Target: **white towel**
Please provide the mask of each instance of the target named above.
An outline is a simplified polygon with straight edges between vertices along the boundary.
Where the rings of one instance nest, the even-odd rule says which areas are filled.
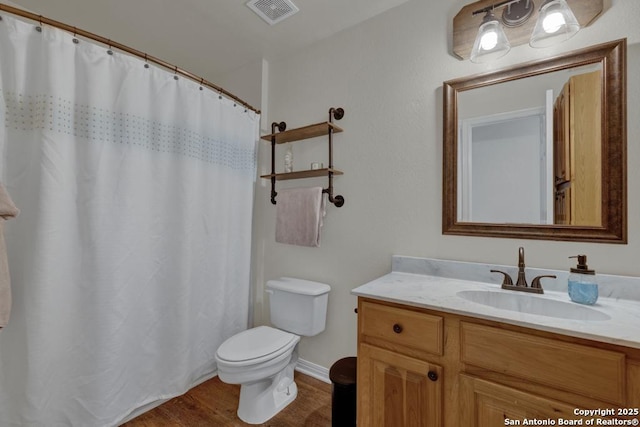
[[[320,231],[325,213],[325,199],[322,192],[322,187],[312,187],[308,188],[297,188],[280,190],[277,195],[276,224],[276,242],[303,246],[320,247]]]
[[[1,182],[0,185],[0,329],[4,327],[8,324],[11,308],[11,294],[9,270],[4,237],[4,221],[18,215],[19,211],[14,204]]]

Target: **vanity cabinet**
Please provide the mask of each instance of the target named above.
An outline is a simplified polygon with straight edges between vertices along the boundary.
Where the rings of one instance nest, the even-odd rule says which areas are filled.
[[[602,224],[601,204],[602,194],[602,105],[601,99],[602,87],[602,74],[599,70],[570,77],[555,101],[554,106],[554,181],[556,196],[555,224],[598,226]]]
[[[525,419],[548,420],[571,420],[580,418],[573,413],[577,409],[595,409],[640,408],[640,350],[572,337],[491,321],[359,297],[358,310],[358,426],[466,426],[489,427],[508,425],[507,420],[521,421]],[[616,413],[615,418],[626,418]],[[597,414],[587,418],[598,419]]]

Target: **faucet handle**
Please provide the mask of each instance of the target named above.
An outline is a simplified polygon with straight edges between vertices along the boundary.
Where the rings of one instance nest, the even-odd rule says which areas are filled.
[[[489,271],[493,273],[500,273],[504,275],[502,285],[508,285],[512,286],[513,284],[512,280],[508,273],[498,270],[493,270],[493,269]]]
[[[540,281],[543,278],[556,278],[556,276],[554,275],[542,275],[534,278],[531,284],[531,288],[543,289],[542,288]]]

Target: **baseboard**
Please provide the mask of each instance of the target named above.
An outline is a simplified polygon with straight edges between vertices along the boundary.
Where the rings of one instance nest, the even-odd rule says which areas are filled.
[[[329,376],[329,369],[319,365],[313,363],[303,359],[299,359],[295,370],[304,374],[312,377],[322,381],[326,383],[331,383]]]

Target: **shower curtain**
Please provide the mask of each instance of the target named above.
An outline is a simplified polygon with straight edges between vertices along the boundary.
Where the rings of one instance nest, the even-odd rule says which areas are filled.
[[[0,331],[0,426],[116,426],[135,408],[179,394],[215,372],[214,352],[224,339],[247,327],[249,301],[251,226],[259,115],[191,81],[104,47],[82,40],[55,28],[24,22],[3,14],[0,24],[0,177],[22,214],[5,227],[13,294],[12,316],[7,327]]]

